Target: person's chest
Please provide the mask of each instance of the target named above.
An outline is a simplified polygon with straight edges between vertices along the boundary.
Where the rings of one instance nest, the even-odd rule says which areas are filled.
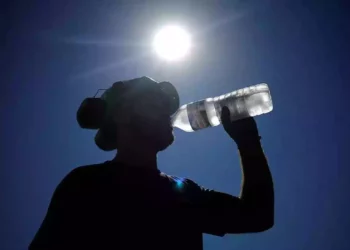
[[[173,244],[169,249],[180,247],[186,244],[191,246],[201,244],[201,233],[197,226],[194,219],[195,209],[181,183],[178,183],[163,177],[156,177],[150,178],[149,176],[144,178],[139,177],[119,179],[114,182],[108,181],[99,183],[87,196],[85,208],[89,208],[85,211],[87,217],[94,228],[98,229],[97,233],[99,237],[107,242],[111,238],[119,244],[137,247],[139,243],[145,246],[152,245],[153,249],[164,244]]]

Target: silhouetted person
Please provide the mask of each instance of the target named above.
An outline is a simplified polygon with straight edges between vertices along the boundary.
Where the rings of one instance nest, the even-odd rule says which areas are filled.
[[[174,140],[169,114],[164,103],[164,96],[156,98],[144,90],[142,96],[134,97],[134,103],[143,102],[142,107],[138,104],[133,106],[146,112],[150,110],[152,115],[140,115],[131,107],[120,105],[117,112],[130,116],[129,122],[115,122],[114,138],[117,142],[117,156],[112,160],[99,164],[79,167],[70,172],[57,187],[51,200],[45,219],[30,245],[30,250],[41,249],[116,249],[155,250],[159,249],[194,250],[203,249],[202,237],[203,233],[221,236],[232,234],[262,232],[272,227],[274,223],[274,195],[272,177],[260,141],[257,126],[253,118],[230,122],[228,109],[224,107],[221,117],[225,131],[237,144],[241,160],[243,181],[240,197],[204,188],[190,179],[176,177],[160,172],[157,165],[157,153],[167,148]],[[216,164],[220,164],[219,158]]]

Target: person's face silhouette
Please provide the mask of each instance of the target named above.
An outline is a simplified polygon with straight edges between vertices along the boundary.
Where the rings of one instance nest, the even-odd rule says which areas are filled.
[[[171,115],[169,111],[169,100],[160,90],[154,89],[148,92],[143,94],[136,99],[133,106],[132,125],[133,130],[136,134],[140,135],[143,139],[158,151],[162,151],[172,144],[174,140],[173,129],[171,122]]]

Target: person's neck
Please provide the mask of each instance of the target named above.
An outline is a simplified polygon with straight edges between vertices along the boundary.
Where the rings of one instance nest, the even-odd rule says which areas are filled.
[[[131,126],[120,126],[118,130],[118,138],[117,153],[113,161],[120,162],[130,166],[131,167],[139,167],[153,169],[157,169],[157,155],[158,151],[148,144],[145,139],[138,136],[129,127]]]
[[[122,148],[118,149],[117,155],[115,157],[113,161],[120,162],[130,166],[140,167],[154,169],[158,169],[157,166],[157,152],[155,152],[146,148],[138,147],[136,148]]]

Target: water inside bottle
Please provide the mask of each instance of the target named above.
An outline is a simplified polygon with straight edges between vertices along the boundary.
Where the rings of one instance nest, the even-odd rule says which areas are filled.
[[[172,118],[174,127],[177,127],[187,132],[191,132],[208,127],[213,127],[221,124],[221,113],[222,107],[227,106],[230,111],[231,121],[242,119],[247,117],[251,117],[270,112],[273,108],[270,92],[267,84],[263,83],[257,85],[245,88],[235,91],[213,98],[209,98],[185,105],[182,106]]]
[[[257,85],[245,88],[223,95],[214,98],[215,108],[217,112],[218,119],[220,119],[222,107],[227,106],[230,111],[231,121],[242,119],[244,118],[257,116],[272,111],[273,107],[270,92],[268,87],[266,83],[262,83]]]

